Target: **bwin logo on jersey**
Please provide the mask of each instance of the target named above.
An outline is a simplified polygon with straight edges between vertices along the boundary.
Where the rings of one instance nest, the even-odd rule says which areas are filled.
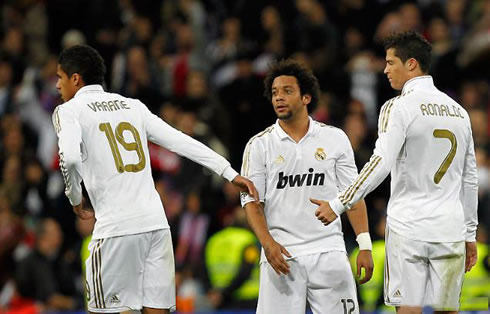
[[[309,186],[323,185],[325,180],[325,173],[313,173],[314,169],[309,167],[308,172],[310,173],[291,175],[284,175],[284,172],[279,172],[279,177],[276,188],[279,189],[283,189],[287,186],[294,187],[300,187],[304,185]]]

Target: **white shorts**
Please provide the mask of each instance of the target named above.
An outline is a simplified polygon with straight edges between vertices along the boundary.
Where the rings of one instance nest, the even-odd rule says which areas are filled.
[[[458,310],[460,305],[459,299],[463,281],[465,261],[465,245],[464,241],[459,242],[437,243],[411,240],[396,233],[386,227],[386,253],[384,283],[384,297],[386,305],[395,306],[430,306],[437,310]]]
[[[260,270],[260,284],[257,313],[262,314],[278,313],[285,314],[292,314],[305,313],[307,300],[314,314],[347,313],[359,313],[355,282],[346,253],[338,251],[334,251],[297,257],[289,260],[290,271],[288,275],[277,275],[268,262],[261,263]]]
[[[110,313],[120,312],[128,310],[139,310],[145,307],[163,309],[175,309],[176,302],[175,289],[175,271],[173,251],[170,230],[162,229],[144,233],[93,240],[89,244],[90,255],[86,262],[86,289],[89,312]]]

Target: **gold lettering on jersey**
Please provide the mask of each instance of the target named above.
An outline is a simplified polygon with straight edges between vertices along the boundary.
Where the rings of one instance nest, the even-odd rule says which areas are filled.
[[[106,111],[115,111],[123,109],[130,109],[130,108],[127,103],[121,100],[112,100],[105,102],[107,101],[98,102],[98,101],[86,104],[91,110],[95,112]]]
[[[429,103],[427,104],[421,104],[420,107],[421,112],[423,116],[430,116],[453,117],[465,119],[461,111],[461,108],[459,108],[453,105],[454,106],[450,106],[443,104],[442,105]]]
[[[317,149],[314,156],[315,156],[316,159],[320,161],[324,160],[326,157],[326,153],[325,153],[323,148],[317,148]]]

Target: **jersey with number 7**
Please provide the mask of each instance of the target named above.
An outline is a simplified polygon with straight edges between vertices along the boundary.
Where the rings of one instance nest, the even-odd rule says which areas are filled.
[[[231,181],[237,174],[226,159],[196,140],[173,128],[149,111],[145,105],[138,100],[127,98],[117,94],[105,92],[100,85],[89,85],[81,88],[71,100],[57,107],[53,115],[53,123],[59,139],[59,147],[60,165],[66,188],[65,193],[73,206],[80,204],[82,196],[80,181],[83,181],[95,211],[96,223],[92,239],[96,239],[147,232],[154,230],[169,228],[161,199],[155,188],[152,175],[147,141],[151,141],[207,167]]]
[[[471,127],[469,116],[465,109],[447,95],[436,88],[430,76],[420,76],[405,82],[401,95],[386,102],[381,109],[378,124],[378,139],[371,159],[363,168],[356,180],[331,203],[332,208],[343,206],[350,207],[379,185],[391,170],[391,194],[388,206],[388,225],[393,231],[410,239],[431,242],[475,241],[477,222],[477,171]]]

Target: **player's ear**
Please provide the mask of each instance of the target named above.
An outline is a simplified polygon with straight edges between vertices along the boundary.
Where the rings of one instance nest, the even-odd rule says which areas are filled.
[[[311,95],[309,94],[305,94],[303,95],[302,96],[302,100],[304,105],[306,105],[310,103],[311,101]]]
[[[411,58],[407,60],[407,66],[410,71],[416,70],[414,69],[417,67],[418,63],[416,59],[415,58]]]
[[[81,75],[77,74],[79,73],[74,73],[70,79],[72,80],[75,85],[75,86],[79,87],[83,85],[83,81]]]

